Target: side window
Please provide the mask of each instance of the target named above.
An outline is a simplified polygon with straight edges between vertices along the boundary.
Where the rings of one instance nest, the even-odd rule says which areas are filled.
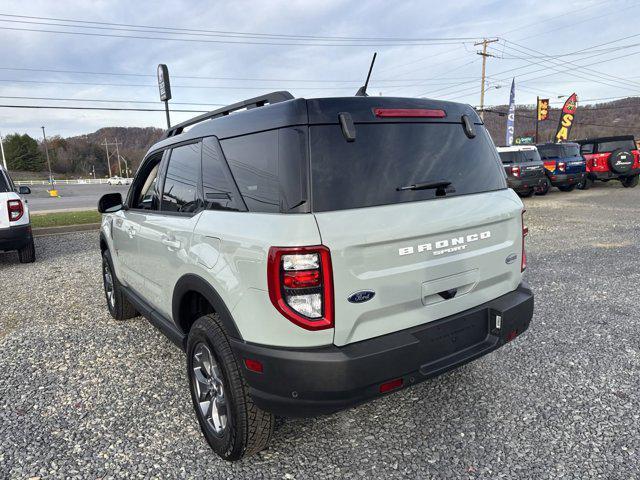
[[[198,197],[198,185],[200,178],[201,154],[201,143],[199,142],[173,148],[170,154],[168,166],[166,173],[162,192],[161,211],[188,213],[196,211],[200,204]]]
[[[583,144],[582,146],[581,144],[580,150],[581,154],[592,154],[594,151],[594,144]]]
[[[239,197],[232,177],[227,166],[218,140],[214,137],[208,137],[203,140],[202,147],[202,179],[205,208],[209,210],[230,210],[237,211],[243,208],[242,201]]]
[[[288,127],[276,130],[252,134],[220,141],[221,146],[235,182],[248,210],[252,212],[274,213],[304,213],[309,211],[308,192],[308,131],[306,127]]]
[[[162,157],[162,152],[152,157],[144,163],[136,177],[131,194],[131,208],[135,209],[150,210],[158,210],[159,204],[157,183]]]
[[[221,142],[224,153],[232,173],[249,211],[275,213],[280,212],[280,201],[278,171],[278,131],[274,130],[225,140]]]

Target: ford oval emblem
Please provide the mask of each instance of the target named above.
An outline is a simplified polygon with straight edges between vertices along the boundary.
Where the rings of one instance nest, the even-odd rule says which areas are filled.
[[[506,257],[505,262],[507,264],[512,264],[518,258],[517,254],[513,253]]]
[[[375,291],[365,290],[354,293],[347,298],[350,303],[362,303],[371,300],[375,295]]]

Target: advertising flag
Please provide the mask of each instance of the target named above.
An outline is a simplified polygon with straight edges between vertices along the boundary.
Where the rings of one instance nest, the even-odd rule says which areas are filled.
[[[574,92],[566,101],[562,109],[557,130],[555,137],[555,141],[558,142],[566,141],[568,139],[571,128],[574,121],[577,105],[578,97]]]
[[[513,79],[511,87],[509,109],[507,118],[506,137],[506,146],[513,146],[515,123],[515,79]]]
[[[538,99],[537,112],[537,120],[539,121],[543,121],[548,120],[549,116],[549,99]]]

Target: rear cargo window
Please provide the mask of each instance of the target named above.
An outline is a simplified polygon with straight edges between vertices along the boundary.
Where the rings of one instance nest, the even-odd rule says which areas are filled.
[[[4,193],[12,191],[12,189],[4,175],[4,173],[0,171],[0,193]]]
[[[313,206],[314,211],[329,211],[426,200],[436,198],[436,188],[397,191],[400,187],[437,182],[451,182],[446,189],[446,197],[506,189],[506,182],[496,149],[483,126],[477,126],[477,135],[471,139],[465,135],[462,124],[428,123],[384,123],[380,124],[356,124],[356,141],[346,142],[340,127],[336,125],[314,126],[310,128],[310,140]]]
[[[535,150],[527,150],[525,151],[507,151],[499,152],[500,160],[501,158],[502,163],[520,163],[536,161],[540,161],[540,154]]]
[[[565,158],[572,157],[576,157],[580,156],[580,151],[578,146],[574,145],[546,145],[542,146],[539,146],[538,149],[540,156],[544,159]]]
[[[236,137],[219,141],[236,183],[249,211],[268,213],[287,213],[308,211],[307,198],[307,155],[306,132],[304,128],[293,127]]]
[[[630,150],[635,150],[636,148],[635,142],[630,139],[628,140],[623,140],[600,142],[598,144],[598,153],[605,153],[612,152],[617,149]]]

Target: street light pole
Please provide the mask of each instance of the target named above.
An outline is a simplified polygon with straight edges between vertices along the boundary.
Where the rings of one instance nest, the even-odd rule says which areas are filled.
[[[49,173],[49,177],[50,183],[53,189],[53,180],[51,168],[50,160],[47,143],[45,131],[45,127],[43,126],[42,125],[43,137],[44,144],[46,155]]]
[[[2,155],[2,159],[4,167],[5,170],[8,171],[4,149],[3,144],[3,138],[0,132],[0,150]]]

